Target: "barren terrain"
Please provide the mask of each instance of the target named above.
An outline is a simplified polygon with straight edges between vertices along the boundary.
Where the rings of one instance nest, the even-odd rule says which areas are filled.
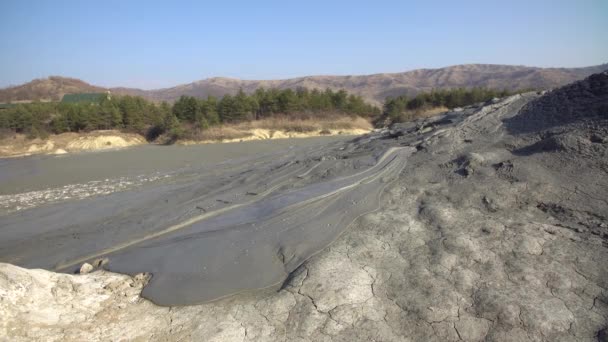
[[[0,334],[13,340],[121,340],[294,341],[607,341],[608,321],[608,72],[547,93],[526,93],[425,118],[346,141],[297,148],[257,157],[245,163],[230,162],[185,168],[166,179],[74,203],[69,201],[38,203],[35,207],[3,215],[0,233],[0,260],[8,263],[0,264]],[[79,275],[27,269],[20,266],[83,272]]]

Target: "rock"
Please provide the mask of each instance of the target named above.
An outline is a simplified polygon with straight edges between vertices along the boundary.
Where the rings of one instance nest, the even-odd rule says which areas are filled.
[[[422,134],[430,132],[434,130],[434,127],[432,126],[426,126],[422,128],[419,131],[420,134]]]
[[[605,144],[608,143],[608,135],[603,136],[599,134],[595,133],[591,135],[590,140],[593,143]]]
[[[461,317],[455,324],[455,328],[457,331],[460,338],[465,341],[482,341],[485,337],[488,332],[490,326],[490,322],[484,319],[477,318],[473,317]]]
[[[79,274],[85,274],[89,273],[94,270],[94,268],[91,264],[87,263],[83,263],[79,270]]]
[[[105,265],[109,262],[109,259],[107,258],[101,258],[93,261],[93,265],[95,268],[99,268]]]
[[[597,337],[598,342],[608,342],[608,328],[604,328],[598,332]]]

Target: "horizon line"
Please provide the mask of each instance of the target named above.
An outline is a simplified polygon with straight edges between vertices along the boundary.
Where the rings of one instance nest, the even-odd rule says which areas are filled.
[[[23,83],[15,85],[11,84],[4,87],[0,86],[0,90],[19,87],[38,80],[50,79],[56,77],[81,81],[89,85],[109,90],[118,88],[134,90],[149,91],[164,90],[174,88],[183,85],[187,85],[199,82],[217,79],[225,79],[230,80],[251,82],[270,81],[282,81],[306,78],[319,77],[358,77],[401,74],[410,72],[426,70],[436,70],[462,66],[496,66],[521,67],[539,69],[581,69],[608,65],[608,61],[603,63],[592,65],[569,67],[559,67],[551,66],[545,67],[521,64],[476,63],[453,64],[439,67],[427,67],[415,68],[402,71],[388,72],[380,72],[365,74],[312,74],[281,78],[252,79],[223,76],[214,76],[202,78],[188,82],[180,83],[170,86],[155,88],[144,88],[124,86],[108,86],[95,84],[82,78],[51,74],[47,76],[34,78]]]

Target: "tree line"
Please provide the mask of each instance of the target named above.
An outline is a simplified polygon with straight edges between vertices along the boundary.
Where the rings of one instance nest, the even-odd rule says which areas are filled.
[[[319,117],[329,114],[371,116],[381,114],[379,109],[364,102],[362,97],[350,94],[343,90],[335,91],[328,89],[324,91],[301,88],[295,90],[289,89],[266,89],[260,88],[251,94],[247,94],[241,89],[234,95],[226,95],[221,98],[210,96],[204,99],[187,96],[182,96],[171,105],[165,102],[158,104],[137,96],[123,96],[101,97],[99,101],[78,103],[39,102],[15,105],[0,111],[0,129],[27,134],[32,137],[45,136],[50,133],[83,132],[95,130],[116,129],[143,134],[150,139],[154,139],[162,134],[168,133],[176,138],[189,132],[204,130],[212,126],[266,118],[279,115],[291,117]]]
[[[328,89],[321,91],[317,89],[309,90],[307,88],[289,89],[284,90],[259,88],[249,96],[241,88],[236,95],[226,95],[220,99],[209,97],[205,99],[198,99],[193,97],[183,96],[174,103],[172,112],[180,120],[198,125],[203,129],[210,126],[225,122],[229,123],[234,122],[257,120],[278,115],[285,115],[293,117],[308,117],[323,116],[329,113],[364,116],[371,116],[380,114],[380,110],[376,107],[365,103],[362,97],[350,94],[343,90],[335,91]]]
[[[344,90],[337,91],[300,88],[296,89],[268,89],[260,88],[248,95],[241,89],[234,95],[226,95],[220,98],[210,96],[205,99],[183,96],[173,103],[155,103],[138,96],[126,96],[100,97],[99,101],[78,103],[38,102],[14,105],[0,111],[0,130],[27,134],[32,137],[44,137],[50,133],[83,132],[96,130],[115,129],[142,134],[152,140],[165,133],[175,139],[194,132],[199,132],[213,126],[268,118],[279,115],[295,118],[314,118],[334,114],[386,119],[395,122],[414,119],[417,111],[439,107],[455,108],[523,92],[523,90],[517,91],[499,90],[477,87],[434,90],[411,97],[404,95],[386,99],[382,111],[376,107],[366,103],[361,96],[349,94]]]
[[[420,93],[413,97],[409,97],[407,94],[391,98],[387,98],[383,107],[383,117],[390,119],[393,122],[407,121],[413,119],[418,111],[440,107],[454,108],[466,106],[490,100],[494,98],[499,98],[523,92],[530,91],[529,89],[512,91],[506,90],[500,90],[478,87],[472,88],[435,89],[430,92]]]
[[[171,111],[171,107],[165,103],[157,105],[140,97],[124,96],[109,98],[102,97],[101,101],[77,103],[41,102],[18,104],[0,111],[0,129],[10,130],[14,132],[27,134],[31,137],[44,137],[50,133],[79,132],[85,132],[94,130],[117,129],[134,132],[143,133],[150,127],[163,124],[165,118]]]

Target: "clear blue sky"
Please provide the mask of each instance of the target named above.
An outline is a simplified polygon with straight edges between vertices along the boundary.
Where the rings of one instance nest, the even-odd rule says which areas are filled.
[[[608,0],[599,0],[417,1],[333,1],[329,0],[283,1],[60,1],[0,0],[0,87],[23,83],[35,78],[57,75],[76,77],[98,85],[150,88],[166,87],[214,76],[260,79],[284,78],[314,74],[362,74],[403,71],[424,67],[430,68],[467,63],[484,63],[574,67],[608,63]]]

